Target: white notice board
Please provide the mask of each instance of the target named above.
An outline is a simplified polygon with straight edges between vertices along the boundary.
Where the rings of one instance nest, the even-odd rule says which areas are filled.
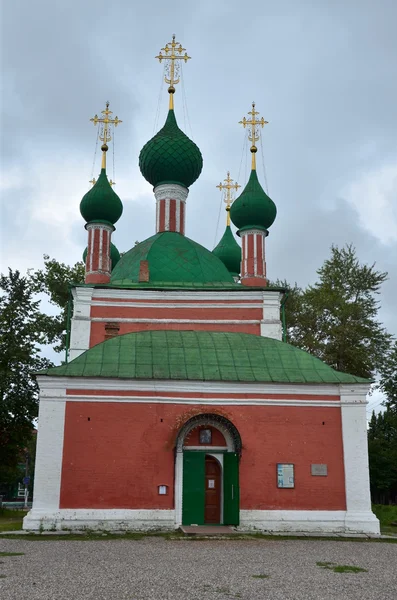
[[[278,488],[294,488],[294,464],[288,463],[277,463],[277,484]]]

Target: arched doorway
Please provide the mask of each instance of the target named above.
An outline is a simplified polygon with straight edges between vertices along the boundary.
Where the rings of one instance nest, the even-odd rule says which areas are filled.
[[[175,493],[176,525],[199,525],[210,524],[239,525],[239,460],[241,453],[241,438],[235,426],[227,418],[214,414],[201,414],[190,419],[181,429],[178,435],[176,445]]]

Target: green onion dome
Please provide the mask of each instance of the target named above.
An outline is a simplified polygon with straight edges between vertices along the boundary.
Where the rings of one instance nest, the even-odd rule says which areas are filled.
[[[106,174],[106,170],[102,168],[100,175],[97,181],[90,191],[85,194],[80,204],[80,210],[81,214],[87,223],[92,222],[106,222],[114,225],[118,220],[122,214],[123,210],[123,206],[121,200],[113,190],[109,182]]]
[[[165,183],[177,183],[187,188],[195,182],[201,173],[203,162],[201,153],[197,145],[184,134],[178,127],[173,109],[170,108],[164,127],[149,141],[145,145],[140,152],[139,165],[141,172],[145,179],[155,187]]]
[[[267,230],[273,223],[276,217],[277,211],[275,204],[262,188],[259,182],[255,168],[253,169],[247,184],[241,194],[233,203],[230,210],[231,219],[235,226],[240,230],[255,228],[263,229]]]
[[[218,244],[212,252],[216,256],[221,260],[233,277],[238,277],[240,273],[241,259],[241,249],[234,236],[229,225],[227,225],[223,236]]]
[[[116,246],[112,243],[110,245],[110,254],[112,269],[112,271],[118,262],[119,262],[120,258],[120,254]],[[86,262],[87,252],[88,252],[88,248],[86,248],[83,253],[82,258],[84,263]]]

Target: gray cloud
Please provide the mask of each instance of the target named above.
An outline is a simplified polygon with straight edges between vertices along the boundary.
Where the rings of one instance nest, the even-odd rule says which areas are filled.
[[[154,201],[150,185],[143,180],[137,165],[140,148],[153,134],[160,89],[162,93],[158,129],[165,119],[168,93],[161,85],[162,68],[153,58],[174,32],[193,58],[183,70],[189,120],[185,119],[183,88],[180,84],[175,95],[177,117],[181,127],[190,135],[189,121],[204,158],[204,172],[189,194],[187,234],[211,249],[222,233],[224,215],[216,235],[220,196],[215,187],[228,171],[243,186],[247,178],[247,153],[242,157],[244,133],[239,123],[255,98],[258,110],[269,122],[263,133],[263,149],[270,194],[278,206],[278,216],[267,242],[269,276],[306,284],[315,280],[315,272],[329,253],[330,244],[354,243],[362,260],[389,271],[390,279],[383,288],[381,317],[391,332],[397,334],[394,300],[396,293],[397,236],[391,235],[397,197],[397,83],[397,40],[395,34],[397,6],[393,0],[368,0],[266,3],[256,0],[246,6],[235,0],[199,3],[176,1],[171,7],[157,1],[147,4],[117,0],[110,4],[100,0],[66,4],[42,0],[31,5],[18,0],[3,7],[2,47],[4,80],[2,99],[2,162],[4,181],[2,192],[2,267],[39,267],[44,252],[70,263],[79,259],[87,241],[78,201],[89,187],[96,133],[88,118],[103,109],[106,99],[124,123],[117,129],[115,143],[117,191],[126,207],[113,239],[121,251],[154,233]],[[259,174],[263,182],[262,159],[258,152]],[[396,175],[384,181],[385,168]],[[112,177],[112,149],[109,153],[109,170]],[[354,183],[357,195],[349,194]],[[100,170],[98,159],[93,174]]]

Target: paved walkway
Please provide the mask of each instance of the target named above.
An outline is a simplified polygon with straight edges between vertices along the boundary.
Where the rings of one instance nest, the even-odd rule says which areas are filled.
[[[397,544],[365,541],[354,542],[306,540],[211,540],[199,541],[191,538],[174,540],[150,537],[139,540],[125,539],[90,541],[56,540],[49,537],[37,540],[0,538],[0,598],[4,600],[27,598],[32,600],[221,600],[227,599],[262,600],[395,600],[397,587]],[[318,566],[317,562],[359,567],[366,572],[338,572]],[[18,556],[1,555],[6,552],[24,553]]]

